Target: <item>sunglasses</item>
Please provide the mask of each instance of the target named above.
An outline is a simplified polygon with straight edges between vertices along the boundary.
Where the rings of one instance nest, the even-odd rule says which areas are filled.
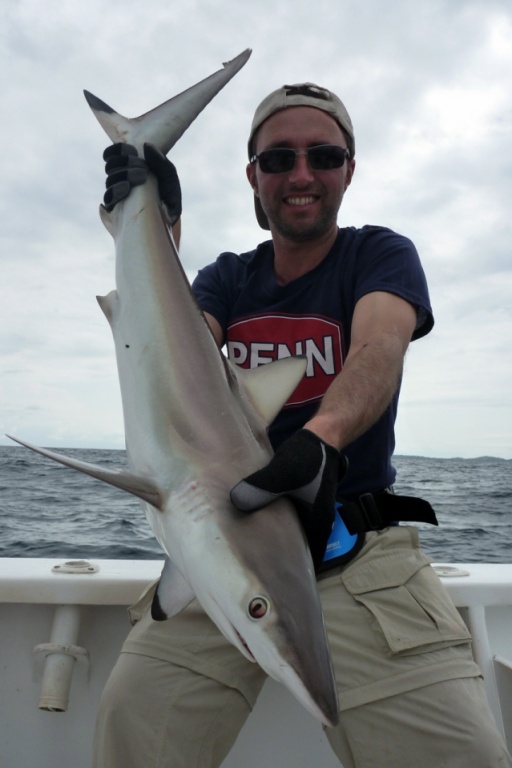
[[[250,164],[258,161],[262,173],[276,174],[290,172],[294,167],[297,155],[306,155],[311,170],[321,171],[339,169],[344,165],[345,159],[350,156],[348,150],[336,145],[319,145],[305,149],[297,150],[290,148],[275,148],[266,150],[250,158]]]

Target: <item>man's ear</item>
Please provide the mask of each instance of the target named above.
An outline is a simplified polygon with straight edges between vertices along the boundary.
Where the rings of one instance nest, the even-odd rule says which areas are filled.
[[[259,197],[256,169],[256,163],[248,163],[246,167],[246,175],[255,195]]]
[[[346,178],[345,183],[345,188],[345,192],[352,180],[355,170],[356,163],[355,159],[351,159],[348,163]]]

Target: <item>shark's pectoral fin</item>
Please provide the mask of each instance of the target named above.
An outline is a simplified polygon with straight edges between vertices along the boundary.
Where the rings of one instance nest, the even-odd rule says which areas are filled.
[[[162,621],[171,618],[181,612],[195,597],[195,593],[176,567],[173,564],[169,558],[166,558],[160,580],[154,596],[151,608],[151,615],[154,621]]]
[[[307,358],[303,356],[292,356],[250,369],[243,369],[235,365],[230,364],[241,386],[245,390],[267,425],[271,423],[280,411],[303,377],[307,366]]]
[[[97,465],[72,458],[41,447],[36,446],[11,436],[7,435],[12,440],[50,459],[121,489],[142,499],[158,509],[162,509],[162,495],[158,486],[146,478],[136,475],[125,470],[109,470]]]

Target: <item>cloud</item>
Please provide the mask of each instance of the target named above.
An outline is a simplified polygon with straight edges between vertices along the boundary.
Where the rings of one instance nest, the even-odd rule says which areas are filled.
[[[101,154],[108,141],[89,111],[81,90],[86,88],[129,117],[140,114],[204,77],[249,45],[254,51],[248,64],[209,106],[171,152],[182,182],[185,209],[182,260],[191,275],[223,250],[245,251],[268,236],[257,227],[245,174],[247,133],[255,106],[270,90],[285,82],[316,81],[338,92],[350,111],[356,129],[357,171],[340,214],[340,225],[384,224],[410,237],[418,247],[429,281],[437,324],[431,336],[412,345],[407,362],[398,430],[398,451],[410,453],[512,456],[512,419],[509,384],[512,334],[509,200],[512,163],[510,88],[512,16],[508,0],[432,0],[427,5],[401,0],[386,4],[373,0],[318,1],[262,0],[251,9],[235,0],[191,0],[179,7],[150,0],[90,0],[85,5],[47,0],[43,12],[37,0],[13,0],[0,8],[3,35],[0,64],[3,122],[0,252],[0,352],[1,358],[0,427],[47,445],[122,446],[123,427],[111,333],[94,297],[108,292],[114,284],[114,244],[97,217],[104,181]]]

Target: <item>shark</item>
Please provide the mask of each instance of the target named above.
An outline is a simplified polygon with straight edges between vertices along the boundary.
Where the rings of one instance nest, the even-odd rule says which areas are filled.
[[[169,620],[195,599],[227,639],[248,659],[284,685],[310,713],[328,727],[338,723],[338,697],[312,560],[293,502],[283,497],[256,513],[241,513],[230,503],[229,491],[241,478],[265,465],[273,454],[266,430],[305,373],[306,360],[291,356],[247,371],[232,364],[219,348],[193,294],[180,260],[159,198],[156,179],[150,174],[146,183],[136,188],[109,213],[100,206],[101,220],[116,242],[115,290],[97,299],[113,333],[122,400],[128,470],[111,470],[15,439],[40,454],[139,497],[150,525],[165,554],[165,563],[151,609],[154,620]],[[136,118],[126,118],[86,90],[87,103],[112,142],[130,142],[142,153],[145,142],[151,142],[166,154],[201,111],[246,62],[252,52],[248,49],[210,76],[151,111]]]

